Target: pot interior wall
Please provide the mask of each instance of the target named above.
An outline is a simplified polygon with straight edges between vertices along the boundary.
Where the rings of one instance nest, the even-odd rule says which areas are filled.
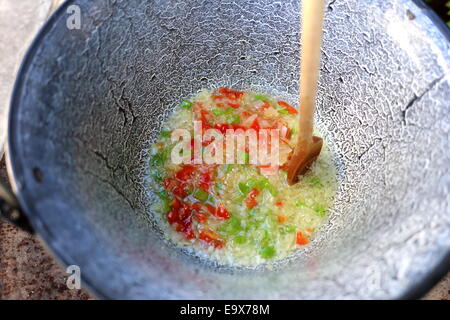
[[[398,297],[417,284],[431,268],[438,264],[450,248],[449,190],[449,53],[445,40],[410,1],[332,1],[327,8],[317,118],[320,128],[333,151],[339,171],[339,193],[330,220],[307,251],[278,271],[232,271],[204,264],[163,243],[151,220],[150,201],[144,179],[147,156],[145,150],[158,134],[162,123],[183,98],[190,97],[202,88],[233,87],[272,93],[295,104],[298,89],[299,21],[299,1],[229,1],[93,1],[68,1],[41,34],[28,57],[19,80],[10,115],[9,157],[20,198],[39,233],[64,263],[80,265],[84,282],[100,296],[132,298],[383,298]],[[70,30],[66,27],[67,7],[73,3],[81,7],[81,30]]]

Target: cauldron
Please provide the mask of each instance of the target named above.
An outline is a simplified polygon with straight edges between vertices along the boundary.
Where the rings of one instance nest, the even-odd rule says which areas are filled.
[[[182,99],[192,96],[202,88],[228,87],[270,93],[295,104],[298,91],[300,1],[206,0],[111,0],[68,0],[53,15],[32,44],[19,72],[9,110],[7,160],[13,192],[3,207],[4,214],[35,231],[45,242],[62,264],[79,266],[83,285],[101,298],[210,299],[279,299],[382,299],[419,297],[448,270],[450,263],[450,56],[448,32],[433,22],[434,18],[417,3],[407,0],[331,0],[327,4],[316,122],[334,153],[338,172],[339,190],[329,219],[314,241],[294,259],[277,268],[240,269],[206,263],[164,242],[154,221],[151,206],[154,199],[145,180],[149,146],[157,137],[162,124]],[[80,29],[70,21],[78,11],[80,15]]]

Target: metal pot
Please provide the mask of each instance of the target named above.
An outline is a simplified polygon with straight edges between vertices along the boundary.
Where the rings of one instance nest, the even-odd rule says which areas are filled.
[[[144,180],[147,157],[145,150],[158,134],[161,124],[180,101],[200,89],[222,86],[251,89],[275,94],[295,104],[298,88],[299,22],[299,1],[264,1],[240,0],[228,1],[126,1],[81,0],[66,2],[51,18],[35,40],[24,61],[17,80],[9,113],[7,161],[14,192],[21,207],[3,202],[3,210],[20,219],[23,212],[37,232],[63,264],[80,266],[83,284],[100,298],[289,298],[402,298],[419,296],[449,269],[450,261],[450,138],[450,54],[448,37],[433,22],[426,10],[409,0],[382,1],[336,0],[329,2],[326,14],[317,121],[334,154],[339,173],[339,191],[331,217],[307,250],[277,269],[242,270],[222,267],[202,262],[165,243],[153,222],[150,207],[152,200]],[[81,29],[68,29],[68,18],[73,17],[75,7],[81,10]]]

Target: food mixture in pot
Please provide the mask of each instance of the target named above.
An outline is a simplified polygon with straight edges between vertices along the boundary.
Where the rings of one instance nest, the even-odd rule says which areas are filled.
[[[203,90],[192,99],[183,101],[164,126],[158,141],[152,145],[148,171],[150,188],[161,199],[153,207],[157,220],[167,239],[197,255],[213,260],[220,264],[237,266],[261,264],[283,259],[308,245],[325,220],[332,205],[336,189],[336,173],[330,152],[325,143],[320,155],[306,175],[302,176],[296,185],[288,186],[286,179],[286,166],[297,137],[298,111],[287,103],[266,95],[221,88],[217,90]],[[264,129],[278,131],[277,141],[268,139],[268,151],[278,149],[277,164],[258,162],[258,153],[250,141],[245,146],[237,147],[232,161],[224,155],[231,150],[223,137],[230,132],[253,133],[259,138]],[[209,162],[198,160],[208,152],[210,156],[217,156],[224,161]],[[194,122],[201,126],[203,136],[196,136]],[[218,134],[212,137],[204,135],[207,130]],[[223,157],[219,157],[218,147],[224,147]],[[181,130],[185,135],[173,134]],[[176,156],[182,157],[183,161],[175,160]]]

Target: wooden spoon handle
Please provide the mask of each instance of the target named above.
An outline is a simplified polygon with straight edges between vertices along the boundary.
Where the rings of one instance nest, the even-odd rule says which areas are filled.
[[[289,161],[287,175],[287,180],[290,185],[295,184],[298,180],[298,176],[304,174],[307,169],[318,157],[323,143],[322,139],[317,137],[312,137],[313,129],[313,119],[314,115],[317,90],[317,85],[320,63],[320,49],[322,38],[322,34],[324,10],[324,0],[302,0],[303,13],[302,20],[302,48],[301,59],[299,115],[299,137],[293,153]]]
[[[299,126],[299,145],[307,146],[312,142],[313,124],[313,118],[315,110],[315,104],[317,89],[317,85],[320,63],[320,50],[322,38],[322,34],[324,10],[324,0],[302,0],[303,11],[302,22],[302,33],[301,37],[302,41],[301,54],[300,93],[300,102],[299,111],[300,115]]]

